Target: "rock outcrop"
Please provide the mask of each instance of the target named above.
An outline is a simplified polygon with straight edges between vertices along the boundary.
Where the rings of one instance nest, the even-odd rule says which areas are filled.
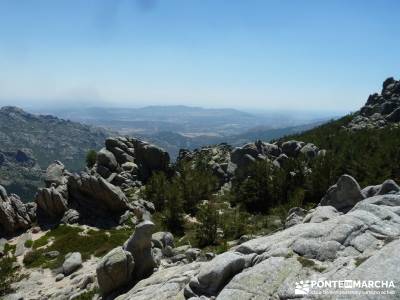
[[[152,274],[156,265],[156,263],[152,254],[152,235],[155,225],[150,221],[144,221],[136,225],[135,231],[131,237],[127,240],[123,247],[125,251],[130,252],[135,262],[135,267],[133,272],[133,276],[135,280],[139,280],[144,278]]]
[[[16,233],[21,230],[25,230],[29,228],[34,220],[34,216],[30,210],[29,206],[23,203],[18,196],[14,194],[8,195],[4,187],[0,186],[0,236],[8,235],[12,235]]]
[[[106,147],[100,150],[97,154],[97,160],[93,170],[111,183],[124,189],[139,185],[150,177],[153,172],[158,171],[168,172],[169,168],[170,160],[168,153],[154,145],[145,142],[137,139],[122,137],[114,137],[106,139],[105,144]]]
[[[180,151],[177,160],[178,164],[181,162],[190,162],[195,163],[199,160],[207,162],[214,175],[219,178],[221,184],[229,182],[235,175],[246,172],[247,168],[256,161],[265,160],[269,160],[277,167],[281,167],[290,158],[295,158],[302,155],[309,159],[312,159],[319,155],[324,155],[325,150],[321,150],[315,145],[311,143],[306,143],[299,141],[293,141],[269,143],[258,140],[258,141],[234,148],[226,144],[222,144],[211,147],[204,147],[198,150],[191,151],[184,149]]]
[[[104,256],[101,260],[97,266],[96,270],[98,283],[101,290],[102,294],[106,295],[125,286],[131,282],[132,278],[132,273],[134,269],[134,261],[130,252],[123,250],[122,247],[117,247]]]
[[[40,188],[36,194],[35,201],[39,210],[39,214],[43,213],[52,219],[58,219],[62,217],[68,208],[68,192],[67,183],[70,173],[66,170],[64,165],[60,161],[56,161],[49,165],[45,174],[44,179],[46,186],[45,188]]]
[[[363,198],[355,202],[348,202],[345,198],[353,194],[337,192],[335,197],[338,203],[354,203],[352,207],[345,206],[349,210],[345,213],[340,212],[333,206],[319,206],[307,213],[303,220],[288,228],[270,235],[247,241],[227,252],[219,255],[209,262],[195,262],[164,269],[139,282],[128,293],[118,296],[118,300],[135,298],[142,300],[155,298],[162,299],[176,298],[181,299],[293,299],[298,297],[295,292],[296,282],[310,280],[366,280],[393,281],[394,287],[389,290],[394,294],[388,294],[386,299],[397,299],[400,292],[400,274],[397,266],[399,259],[395,253],[400,249],[400,193],[392,193]],[[311,299],[335,299],[335,294],[329,296],[320,294]],[[366,299],[375,299],[373,295],[364,297]],[[359,186],[353,182],[350,187]],[[377,290],[388,290],[383,288]]]
[[[326,194],[323,198],[320,203],[321,206],[332,206],[339,211],[346,212],[352,208],[355,204],[364,198],[359,185],[357,181],[352,177],[348,175],[342,175],[339,179],[337,183],[329,188]]]
[[[358,130],[368,128],[382,128],[390,124],[396,124],[400,122],[400,81],[396,81],[394,78],[390,77],[383,82],[382,90],[380,94],[376,93],[369,96],[366,103],[355,116],[347,127],[353,130]]]
[[[118,223],[120,216],[133,208],[128,204],[128,200],[119,187],[113,185],[97,174],[92,175],[85,172],[78,174],[72,174],[65,170],[61,162],[56,162],[48,167],[46,174],[46,187],[38,190],[35,201],[38,207],[38,216],[40,223],[57,222],[70,223],[70,224],[79,222],[83,223],[96,224],[99,226],[107,226],[107,223]]]
[[[67,276],[71,274],[77,270],[82,266],[82,257],[80,253],[78,252],[74,252],[67,255],[66,254],[65,260],[62,266],[63,273],[66,277]]]
[[[98,177],[84,173],[83,173],[69,177],[68,184],[69,201],[75,202],[77,206],[84,207],[94,213],[97,212],[107,212],[111,214],[116,213],[122,213],[129,209],[128,201],[121,189],[111,184],[101,177]]]

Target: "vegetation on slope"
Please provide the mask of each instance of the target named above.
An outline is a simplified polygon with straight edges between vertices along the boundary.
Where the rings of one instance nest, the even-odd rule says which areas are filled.
[[[394,127],[387,127],[383,129],[366,129],[355,131],[350,131],[343,128],[351,119],[351,114],[337,121],[333,121],[319,127],[295,136],[287,137],[284,139],[296,139],[314,143],[322,149],[327,149],[328,153],[327,157],[320,168],[326,168],[326,173],[329,173],[330,182],[327,184],[333,184],[340,175],[346,173],[355,177],[362,187],[369,185],[379,184],[389,178],[399,182],[400,180],[400,128]]]
[[[37,267],[41,267],[53,269],[61,266],[64,261],[65,255],[71,252],[80,252],[83,260],[89,259],[92,255],[101,257],[112,249],[123,244],[129,237],[132,233],[132,228],[128,228],[104,230],[92,230],[84,231],[83,228],[64,225],[59,225],[58,227],[48,232],[43,236],[33,242],[32,250],[26,254],[23,261],[25,266],[29,268]],[[58,251],[59,255],[55,258],[50,257],[45,254],[51,251]]]

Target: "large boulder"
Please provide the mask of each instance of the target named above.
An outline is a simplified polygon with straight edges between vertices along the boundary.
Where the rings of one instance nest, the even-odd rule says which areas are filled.
[[[107,295],[111,292],[119,289],[125,286],[131,282],[132,277],[132,273],[134,269],[134,261],[132,256],[130,252],[126,251],[121,247],[117,247],[104,256],[100,261],[97,266],[96,270],[99,287],[102,293]]]
[[[242,168],[246,166],[248,164],[249,158],[253,158],[249,160],[253,160],[258,156],[259,152],[255,144],[254,143],[250,143],[241,147],[237,147],[231,151],[231,159],[232,163],[236,164],[238,168]]]
[[[64,175],[65,170],[65,166],[59,161],[55,161],[55,162],[49,165],[47,169],[45,174],[44,179],[45,182],[47,187],[51,187],[49,186],[54,185],[58,186],[58,185],[66,183],[66,179]]]
[[[48,188],[39,189],[36,195],[35,201],[38,207],[48,216],[52,218],[58,218],[62,217],[65,212],[67,211],[68,207],[68,191],[66,185],[61,185],[57,187],[52,186]]]
[[[354,178],[349,175],[343,175],[338,179],[337,183],[329,188],[326,194],[322,199],[320,203],[321,206],[332,206],[338,210],[342,212],[346,212],[352,208],[355,204],[365,198],[361,191],[360,187],[358,183]]]
[[[31,226],[32,220],[29,210],[26,205],[22,202],[18,196],[14,194],[8,195],[7,192],[3,186],[0,186],[0,235],[2,231],[2,233],[7,235],[11,235],[15,234],[18,230],[25,230]]]
[[[79,212],[74,209],[68,209],[64,214],[61,219],[60,222],[66,224],[74,224],[78,223],[80,219],[80,215]]]
[[[295,208],[291,208],[288,212],[288,216],[285,221],[285,228],[287,228],[298,224],[301,223],[306,215],[306,210],[299,207],[293,207]]]
[[[152,235],[152,241],[154,246],[158,248],[162,249],[168,246],[173,247],[174,247],[174,238],[171,232],[157,232],[153,234]]]
[[[102,148],[97,154],[97,164],[106,168],[112,172],[113,171],[117,169],[118,165],[117,161],[113,153],[109,151],[105,148]]]
[[[113,185],[105,180],[104,178],[91,175],[83,172],[79,175],[70,176],[68,183],[69,200],[75,202],[81,207],[88,209],[93,212],[107,212],[113,214],[122,213],[129,209],[128,200],[120,188]]]
[[[316,157],[317,156],[319,151],[318,147],[311,143],[307,143],[306,145],[301,148],[300,152],[306,156],[307,157],[311,159]]]
[[[238,253],[228,252],[220,255],[203,265],[202,266],[197,277],[192,279],[188,285],[186,293],[188,294],[199,295],[214,296],[218,294],[218,293],[233,276],[241,272],[245,268],[246,262],[245,256]]]
[[[80,253],[78,252],[74,252],[66,255],[65,260],[62,266],[63,274],[66,276],[70,275],[81,267],[82,267],[82,257]]]
[[[304,143],[299,141],[292,140],[282,143],[282,149],[283,153],[284,153],[290,157],[296,157],[300,152],[300,151],[304,145]]]
[[[400,192],[400,187],[396,184],[397,183],[393,180],[390,179],[383,182],[376,194],[378,195],[382,195],[392,193],[396,193]]]
[[[135,162],[138,166],[140,175],[142,180],[147,180],[151,175],[155,171],[167,171],[169,166],[170,160],[168,153],[162,149],[154,145],[146,143],[142,141],[138,140],[131,140],[132,144],[134,145],[135,153]]]
[[[281,154],[282,150],[277,146],[279,145],[269,143],[261,142],[260,145],[261,150],[263,155],[277,157]]]
[[[144,278],[152,274],[156,264],[152,254],[152,234],[155,226],[150,220],[146,220],[136,225],[135,230],[132,236],[125,242],[124,246],[124,250],[130,252],[135,262],[135,268],[133,276],[137,280]]]

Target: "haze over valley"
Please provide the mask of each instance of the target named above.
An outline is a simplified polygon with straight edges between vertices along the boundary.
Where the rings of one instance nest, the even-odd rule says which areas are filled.
[[[282,136],[306,130],[333,118],[340,116],[341,112],[295,111],[280,111],[248,112],[235,109],[213,109],[198,107],[177,105],[169,106],[150,106],[139,108],[97,107],[75,107],[59,109],[52,108],[31,109],[32,112],[39,114],[51,114],[64,119],[104,128],[110,131],[129,136],[141,137],[165,148],[170,154],[173,159],[177,156],[179,149],[186,148],[191,150],[203,146],[216,144],[225,142],[236,146],[259,139],[266,140],[276,139]]]

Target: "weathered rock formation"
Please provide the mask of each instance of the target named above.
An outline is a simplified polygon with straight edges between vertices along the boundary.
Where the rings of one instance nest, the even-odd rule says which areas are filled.
[[[136,186],[147,180],[154,171],[161,171],[168,172],[170,160],[168,153],[152,144],[136,139],[124,137],[106,138],[105,145],[106,147],[100,150],[97,154],[97,160],[93,169],[104,178],[111,183],[124,189]]]
[[[190,151],[185,149],[180,151],[177,160],[178,163],[183,162],[191,162],[195,163],[198,160],[206,161],[216,177],[220,179],[221,183],[228,182],[236,173],[246,172],[246,170],[253,162],[261,160],[269,160],[277,167],[281,167],[287,159],[297,157],[302,154],[307,158],[312,159],[319,155],[324,155],[325,150],[321,150],[312,143],[306,143],[299,141],[293,141],[269,143],[258,140],[254,143],[249,143],[233,149],[228,144],[222,144],[212,147],[204,147],[198,150]]]
[[[358,130],[366,128],[382,128],[390,124],[396,124],[400,122],[400,81],[397,81],[390,77],[383,82],[382,90],[380,94],[376,93],[369,96],[367,102],[355,116],[347,127],[353,130]]]
[[[342,175],[339,179],[337,183],[329,188],[326,194],[323,198],[320,203],[321,206],[332,206],[339,211],[346,212],[352,208],[355,204],[364,198],[359,185],[356,180],[352,177],[348,175]]]
[[[16,233],[21,230],[25,230],[29,228],[31,224],[35,217],[35,206],[30,204],[27,205],[22,202],[18,196],[14,194],[8,195],[4,187],[0,186],[0,236],[11,235]]]
[[[79,174],[72,174],[65,170],[64,165],[57,161],[48,167],[45,177],[46,187],[38,190],[35,201],[38,207],[38,218],[41,223],[54,222],[75,223],[80,222],[101,225],[105,225],[111,219],[118,220],[120,216],[132,208],[129,206],[128,201],[121,189],[111,184],[99,175],[92,175],[82,172]]]
[[[144,278],[152,274],[156,265],[154,258],[152,254],[152,242],[151,244],[153,229],[154,231],[154,224],[150,221],[144,221],[136,225],[134,234],[125,242],[123,249],[131,253],[133,258],[135,262],[135,268],[133,274],[135,280],[139,280]]]
[[[131,253],[122,249],[122,247],[117,247],[104,256],[99,263],[96,269],[98,283],[102,293],[106,295],[127,285],[132,282],[132,273],[134,269],[135,264],[133,259]]]
[[[154,212],[154,206],[150,203],[140,199],[129,202],[123,190],[135,187],[140,187],[145,180],[155,171],[169,172],[169,157],[167,153],[153,145],[134,139],[119,137],[115,138],[108,138],[105,142],[106,146],[97,153],[96,163],[92,169],[76,174],[69,173],[61,162],[56,161],[47,168],[44,178],[47,187],[38,190],[35,201],[39,209],[38,213],[41,223],[52,223],[56,222],[71,223],[85,223],[100,226],[112,226],[127,221],[130,212],[140,215],[139,219]]]
[[[270,235],[251,240],[240,245],[208,262],[195,262],[164,269],[139,282],[128,293],[118,296],[117,300],[130,299],[191,299],[248,299],[291,299],[299,297],[295,293],[296,282],[310,280],[342,280],[346,279],[357,280],[366,280],[393,281],[395,287],[390,290],[395,294],[385,295],[386,299],[397,299],[400,292],[400,275],[398,265],[400,261],[396,251],[400,250],[400,194],[392,190],[385,194],[359,199],[347,213],[342,213],[332,206],[322,205],[311,211],[298,224]],[[336,192],[335,198],[340,204],[349,202],[343,198],[353,194]],[[336,295],[316,295],[309,299],[335,299]],[[366,295],[364,299],[374,299],[375,295]],[[354,186],[350,185],[350,192]]]

